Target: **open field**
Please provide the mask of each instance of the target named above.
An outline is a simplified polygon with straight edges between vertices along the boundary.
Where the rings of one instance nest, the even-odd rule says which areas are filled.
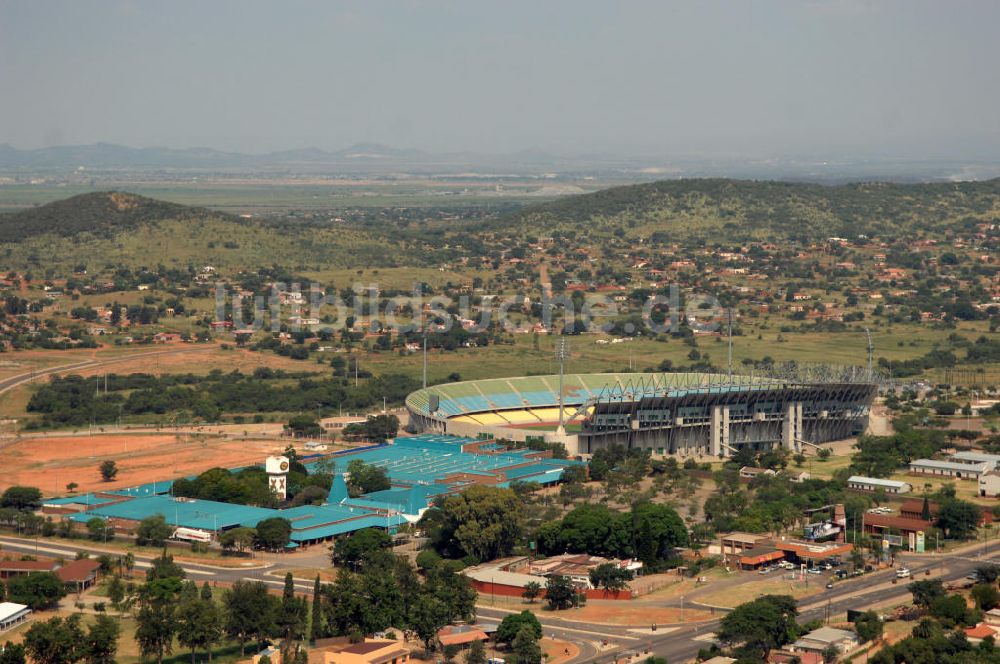
[[[8,483],[40,487],[45,495],[63,495],[67,484],[75,481],[79,486],[78,491],[121,489],[155,481],[184,477],[215,467],[235,467],[259,462],[268,455],[283,450],[284,444],[277,441],[234,440],[194,434],[171,435],[107,434],[27,438],[0,447],[0,463],[5,469]],[[110,483],[101,480],[97,467],[105,459],[115,459],[119,468],[118,478]]]
[[[729,586],[722,590],[700,594],[697,598],[698,602],[714,606],[729,607],[734,607],[764,595],[789,595],[797,599],[808,597],[818,594],[824,590],[825,580],[811,579],[808,583],[782,578],[767,578],[762,580],[754,579],[742,584]]]

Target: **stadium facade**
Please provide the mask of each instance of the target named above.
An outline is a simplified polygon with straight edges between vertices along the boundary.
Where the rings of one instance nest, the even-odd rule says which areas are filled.
[[[859,367],[794,367],[753,375],[734,375],[699,373],[631,374],[572,374],[563,376],[563,407],[566,426],[561,430],[554,426],[560,419],[559,376],[531,376],[445,384],[421,389],[409,395],[406,402],[411,426],[417,431],[518,440],[539,436],[550,442],[563,442],[572,454],[588,454],[613,444],[652,450],[653,455],[728,457],[746,445],[757,451],[780,447],[797,452],[807,446],[851,437],[866,430],[871,406],[881,381],[877,375]]]

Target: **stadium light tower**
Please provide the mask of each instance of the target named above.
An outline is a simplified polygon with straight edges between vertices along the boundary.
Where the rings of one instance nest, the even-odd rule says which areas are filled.
[[[866,334],[867,340],[867,351],[868,369],[869,377],[870,379],[873,369],[873,344],[872,339],[869,328],[865,327],[864,329]]]
[[[568,351],[566,341],[564,337],[561,336],[556,346],[556,358],[559,363],[559,392],[558,396],[559,410],[559,425],[557,431],[557,435],[565,435],[564,408],[564,368],[565,362],[568,356]]]
[[[732,309],[731,307],[727,309],[728,317],[728,379],[730,383],[732,383],[733,373],[733,351],[732,328]]]

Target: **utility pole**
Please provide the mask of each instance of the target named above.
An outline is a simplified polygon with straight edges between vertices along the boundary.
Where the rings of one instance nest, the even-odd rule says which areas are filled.
[[[427,389],[427,337],[426,330],[425,328],[423,338],[423,364],[422,381],[422,385],[423,389]]]
[[[559,393],[558,397],[559,407],[559,426],[557,432],[560,436],[565,434],[564,407],[564,366],[568,355],[566,341],[564,337],[560,337],[556,347],[556,358],[559,363]]]
[[[728,310],[728,378],[730,383],[732,382],[733,372],[733,354],[732,331],[732,309],[731,306]]]

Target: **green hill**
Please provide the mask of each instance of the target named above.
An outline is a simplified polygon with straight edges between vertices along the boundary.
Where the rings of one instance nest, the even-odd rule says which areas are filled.
[[[981,182],[919,184],[862,183],[836,186],[783,182],[718,179],[664,181],[611,188],[594,193],[571,196],[551,202],[529,206],[487,224],[492,230],[514,234],[535,234],[561,231],[616,232],[638,237],[660,232],[667,239],[690,235],[731,240],[759,238],[812,240],[826,237],[865,234],[875,236],[899,236],[915,231],[940,232],[952,224],[1000,219],[1000,179]]]
[[[239,218],[201,208],[195,208],[148,198],[130,193],[108,191],[79,195],[9,214],[0,215],[0,242],[18,242],[34,236],[51,234],[68,237],[83,233],[109,237],[118,232],[131,230],[155,222],[168,219],[192,221],[201,221],[207,219],[221,219],[237,222]]]
[[[312,266],[335,267],[390,264],[385,240],[376,240],[364,229],[324,226],[298,226],[243,218],[203,208],[185,206],[121,192],[100,192],[76,196],[12,214],[0,215],[0,271],[31,271],[37,274],[67,275],[74,266],[85,265],[92,273],[112,271],[119,266],[134,268],[161,266],[174,267],[209,264],[222,269],[252,269],[276,264],[292,268]]]

